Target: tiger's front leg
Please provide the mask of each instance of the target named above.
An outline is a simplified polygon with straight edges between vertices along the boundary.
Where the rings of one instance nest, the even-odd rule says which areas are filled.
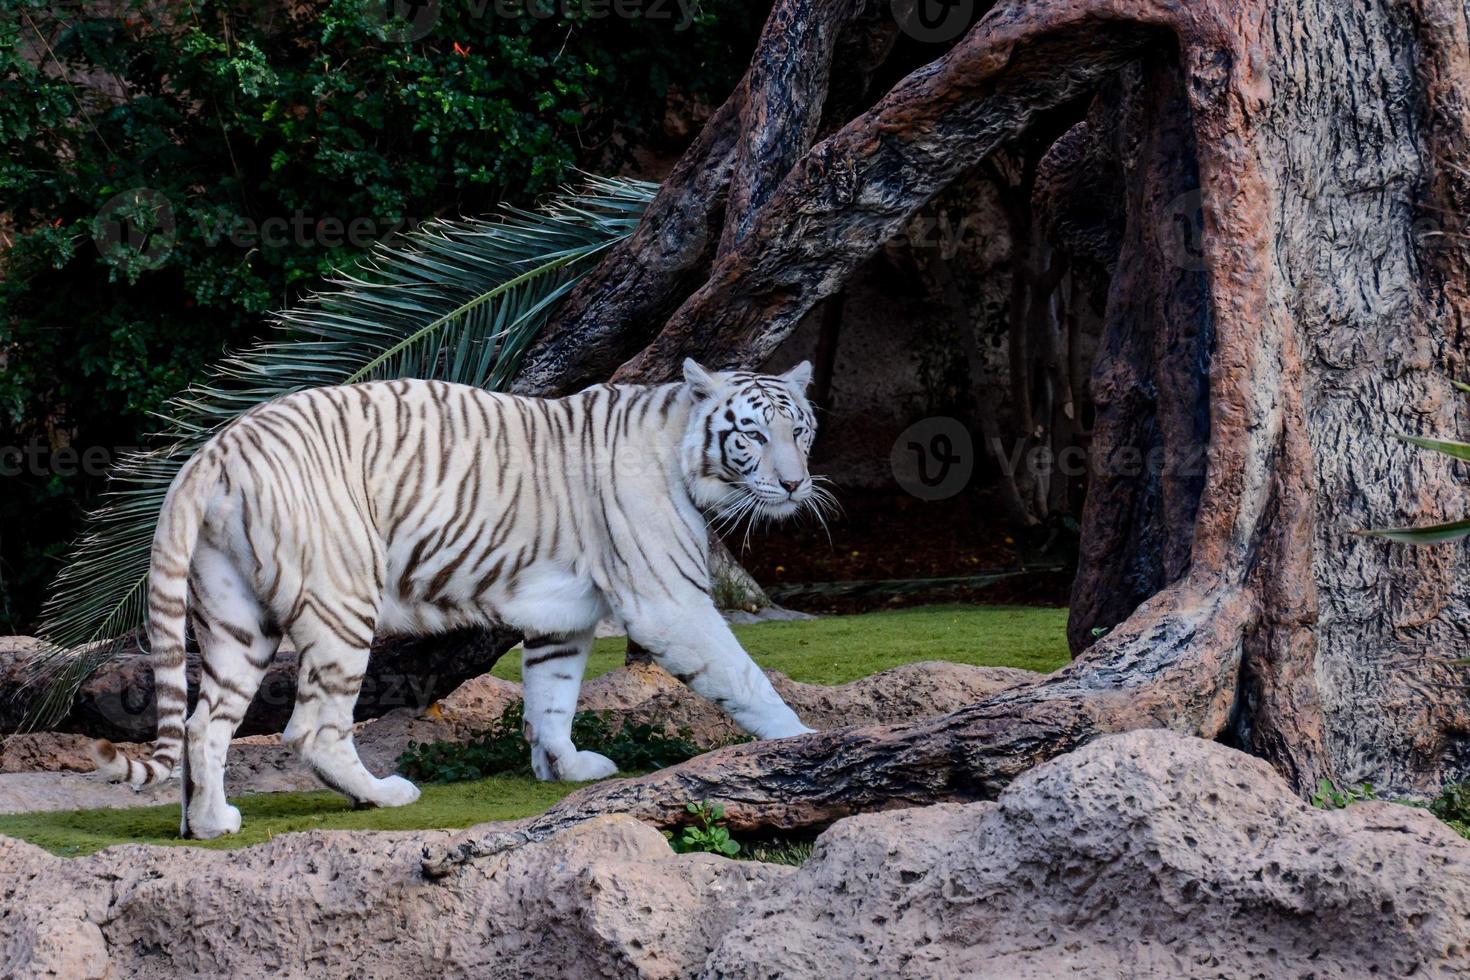
[[[724,710],[741,728],[758,738],[781,738],[813,732],[778,695],[767,677],[740,644],[712,601],[703,595],[689,605],[662,605],[638,610],[628,621],[630,637],[650,651],[660,667]]]
[[[523,645],[522,668],[524,707],[523,733],[531,748],[533,773],[541,780],[584,781],[600,779],[616,773],[616,765],[606,757],[594,752],[578,750],[571,740],[571,729],[582,678],[594,635],[592,629],[574,634],[527,636]]]

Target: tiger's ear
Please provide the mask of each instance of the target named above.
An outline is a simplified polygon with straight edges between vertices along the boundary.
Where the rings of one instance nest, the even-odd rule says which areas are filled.
[[[810,360],[804,360],[780,376],[781,380],[793,385],[804,392],[813,378],[813,368]]]
[[[690,387],[692,392],[697,400],[702,400],[715,394],[721,387],[720,379],[691,358],[686,358],[683,363],[683,372],[685,381]]]

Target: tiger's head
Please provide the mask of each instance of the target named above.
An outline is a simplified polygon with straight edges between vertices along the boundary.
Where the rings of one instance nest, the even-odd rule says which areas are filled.
[[[813,374],[811,364],[805,361],[781,375],[710,371],[688,358],[683,365],[685,381],[694,402],[683,442],[683,466],[692,495],[699,506],[712,509],[730,526],[745,518],[786,518],[807,507],[819,514],[833,499],[808,471],[808,458],[817,425],[805,392]]]

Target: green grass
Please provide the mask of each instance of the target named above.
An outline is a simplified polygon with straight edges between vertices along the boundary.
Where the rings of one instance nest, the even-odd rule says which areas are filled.
[[[136,843],[228,849],[264,842],[281,833],[319,829],[419,830],[433,828],[462,828],[485,822],[516,819],[540,813],[583,784],[543,783],[530,777],[489,779],[445,785],[423,785],[421,799],[408,807],[354,810],[348,800],[327,791],[248,795],[231,800],[243,811],[241,832],[207,842],[178,840],[179,809],[177,805],[122,809],[103,809],[0,815],[0,835],[23,839],[62,856],[85,855],[115,844]]]
[[[743,644],[760,664],[807,683],[840,684],[898,665],[923,660],[945,660],[984,666],[1008,666],[1048,672],[1066,663],[1065,609],[946,605],[796,622],[763,623],[734,629]],[[422,786],[423,796],[416,804],[404,808],[354,810],[341,797],[329,792],[262,794],[231,800],[243,810],[242,832],[208,843],[177,840],[178,810],[176,806],[0,815],[0,834],[24,839],[61,855],[81,855],[121,842],[232,848],[262,842],[279,833],[316,829],[408,830],[467,827],[482,822],[514,819],[540,813],[577,786],[540,783],[531,778],[499,777],[480,781]],[[588,676],[599,675],[623,663],[625,640],[617,638],[598,641],[589,665]],[[495,676],[520,680],[519,656],[510,656],[495,667]],[[788,855],[781,847],[770,847],[770,860],[799,861],[808,852],[799,846]]]
[[[1050,673],[1069,660],[1065,636],[1065,608],[942,605],[793,622],[773,622],[734,627],[735,634],[758,663],[804,683],[842,684],[892,667],[921,660],[944,660],[981,666],[1010,666]],[[626,640],[620,637],[598,640],[588,664],[587,677],[595,677],[624,663]],[[499,678],[520,681],[519,655],[504,657],[491,672]]]

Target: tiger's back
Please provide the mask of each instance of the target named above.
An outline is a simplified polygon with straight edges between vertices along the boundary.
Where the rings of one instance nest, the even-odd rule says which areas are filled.
[[[396,381],[303,391],[260,407],[217,438],[225,458],[223,477],[204,532],[239,561],[259,567],[255,578],[262,597],[287,628],[305,594],[326,590],[355,597],[354,611],[380,631],[434,632],[495,619],[537,632],[571,631],[592,625],[610,611],[600,593],[616,588],[631,556],[605,505],[665,511],[654,526],[684,537],[690,552],[681,569],[697,582],[707,578],[700,559],[703,518],[673,498],[666,458],[677,449],[678,437],[658,439],[659,431],[682,433],[678,386],[622,388],[603,386],[557,400],[523,398],[438,382]]]

